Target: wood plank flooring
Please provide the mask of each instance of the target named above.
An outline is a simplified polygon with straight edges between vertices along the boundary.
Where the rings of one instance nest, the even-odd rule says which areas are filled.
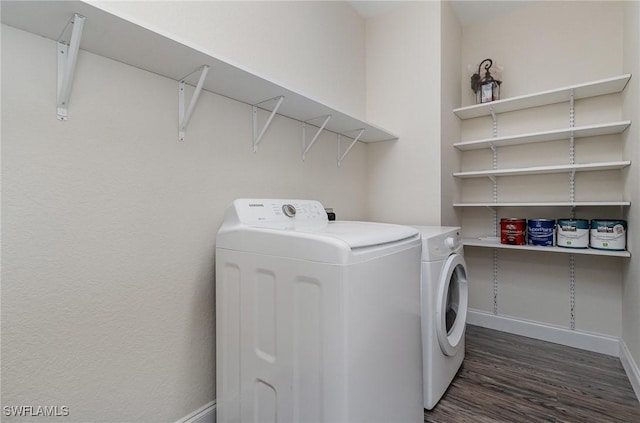
[[[618,358],[613,357],[469,325],[466,338],[466,357],[461,369],[451,386],[433,410],[425,413],[425,422],[435,423],[558,422],[566,423],[627,422],[640,423],[640,406]]]

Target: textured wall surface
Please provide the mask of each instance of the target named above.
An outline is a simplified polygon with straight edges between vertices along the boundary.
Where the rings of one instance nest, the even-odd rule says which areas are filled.
[[[409,224],[440,225],[440,62],[440,2],[407,2],[404,6],[384,15],[367,20],[367,118],[393,130],[397,128],[400,141],[368,145],[368,219]]]
[[[177,142],[177,82],[81,51],[66,123],[56,120],[56,47],[55,42],[5,26],[2,32],[2,405],[69,406],[68,422],[171,422],[215,399],[214,240],[225,209],[235,197],[313,198],[333,207],[341,219],[361,219],[365,213],[365,145],[357,144],[340,168],[336,167],[336,135],[324,132],[302,163],[300,123],[277,116],[255,155],[252,151],[252,107],[206,92],[202,94],[183,143]],[[314,31],[311,44],[326,50],[345,52],[362,41],[340,25],[329,38]],[[279,60],[291,65],[300,56],[296,49],[281,50]],[[311,11],[301,16],[307,18],[310,25],[334,25]],[[344,57],[342,65],[360,72],[362,68],[356,55],[352,64]],[[27,421],[31,419],[3,417],[3,421]],[[326,7],[320,4],[308,5],[314,11]]]

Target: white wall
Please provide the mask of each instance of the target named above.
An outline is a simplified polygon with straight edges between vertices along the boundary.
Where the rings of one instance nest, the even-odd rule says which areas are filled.
[[[460,169],[461,153],[452,147],[453,143],[460,139],[460,121],[451,110],[460,106],[461,87],[460,80],[462,36],[462,29],[457,18],[454,14],[450,2],[443,2],[441,8],[441,45],[440,49],[441,61],[441,85],[440,89],[441,117],[441,224],[445,226],[460,226],[460,210],[455,209],[453,205],[459,197],[460,182],[452,176],[453,169]]]
[[[633,74],[625,93],[624,102],[624,116],[634,122],[626,133],[625,157],[633,162],[626,176],[625,192],[632,204],[626,216],[629,226],[628,240],[629,248],[635,256],[624,265],[624,273],[622,297],[622,339],[631,353],[636,366],[640,366],[640,304],[640,261],[638,257],[640,250],[640,234],[637,230],[640,226],[640,175],[640,118],[640,2],[636,1],[625,4],[624,35],[624,71]]]
[[[177,420],[215,398],[214,267],[215,237],[225,208],[236,197],[313,197],[334,208],[341,219],[361,219],[366,213],[366,161],[364,145],[358,143],[339,169],[336,165],[336,135],[324,133],[302,163],[300,156],[300,123],[277,116],[256,154],[251,153],[251,107],[210,93],[203,93],[182,144],[177,141],[177,82],[81,51],[70,104],[69,121],[60,123],[55,117],[56,51],[55,42],[4,26],[2,30],[2,151],[3,155],[2,342],[2,401],[3,405],[66,405],[71,413],[65,421],[105,421],[167,422]],[[325,84],[325,96],[340,102],[345,109],[358,109],[364,93],[353,84],[342,102],[345,75],[336,66],[335,60],[355,75],[363,70],[361,57],[351,52],[362,47],[362,22],[347,9],[332,3],[311,3],[288,9],[272,4],[286,30],[297,19],[296,36],[300,27],[317,28],[306,35],[309,46],[329,54],[318,68],[307,65],[304,74],[315,73],[316,83],[285,81],[313,91]],[[247,4],[226,5],[228,14],[216,18],[229,27],[247,25],[256,33],[268,33],[273,22],[254,16],[249,24],[245,18]],[[155,12],[167,6],[183,32],[190,23],[209,24],[204,12],[194,5],[175,8],[168,4],[140,8]],[[301,54],[298,48],[283,48],[281,44],[296,43],[287,31],[282,39],[269,40],[278,46],[278,66],[294,67]],[[260,38],[254,36],[239,61],[255,53],[266,68],[271,62]],[[237,37],[216,40],[216,47],[236,51]],[[31,421],[4,417],[3,421]],[[357,30],[341,20],[347,17]]]
[[[347,2],[334,1],[99,1],[98,5],[123,13],[174,34],[195,45],[205,46],[207,50],[215,52],[293,90],[357,117],[363,118],[365,111],[365,82],[364,78],[365,52],[364,21]]]
[[[475,104],[474,95],[469,86],[469,79],[472,73],[477,71],[478,64],[487,57],[492,58],[495,63],[504,67],[503,75],[504,79],[501,92],[504,98],[575,84],[577,78],[588,82],[610,74],[612,69],[619,70],[622,65],[622,54],[620,12],[623,2],[609,1],[557,1],[543,2],[529,1],[528,5],[506,14],[465,27],[463,49],[462,99],[461,106]]]
[[[623,2],[533,2],[527,6],[502,16],[463,28],[461,91],[460,105],[474,104],[469,78],[482,60],[488,57],[504,67],[501,95],[505,98],[623,74]],[[569,256],[543,253],[528,253],[501,250],[498,254],[498,314],[568,328],[570,324]],[[622,269],[624,258],[587,258],[576,256],[576,330],[619,337],[622,325]],[[568,174],[503,178],[498,179],[498,201],[568,200]],[[498,115],[498,136],[548,129],[557,129],[569,126],[569,108],[566,104]],[[493,313],[493,266],[491,249],[465,248],[465,254],[469,265],[471,308]],[[534,145],[498,148],[498,168],[564,163],[568,163],[568,140]],[[624,181],[619,171],[576,175],[576,200],[622,199]],[[576,125],[621,120],[623,96],[610,95],[576,102]],[[576,163],[605,160],[622,160],[624,146],[621,136],[577,140],[576,145]],[[465,236],[493,235],[493,219],[491,210],[466,208],[462,213],[463,232]],[[492,182],[488,179],[463,181],[458,199],[467,202],[492,200]],[[547,218],[567,218],[570,209],[500,208],[498,217]],[[485,138],[492,135],[491,116],[462,122],[461,140]],[[463,153],[460,170],[491,169],[491,150]],[[622,218],[620,208],[577,209],[577,218]]]
[[[384,15],[368,19],[366,27],[367,39],[366,75],[367,85],[367,119],[396,132],[400,137],[399,141],[368,145],[367,220],[436,225],[440,223],[440,9],[440,2],[407,2],[404,6]]]

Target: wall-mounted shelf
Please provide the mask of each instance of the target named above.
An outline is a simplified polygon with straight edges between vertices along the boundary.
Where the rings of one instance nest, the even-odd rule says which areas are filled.
[[[42,2],[20,1],[2,2],[1,22],[7,25],[55,40],[75,12],[86,18],[81,41],[80,49],[124,63],[178,81],[198,68],[208,66],[210,71],[202,89],[254,106],[266,99],[282,96],[286,98],[279,110],[278,114],[303,122],[318,116],[332,115],[325,129],[338,134],[348,133],[356,129],[366,128],[359,141],[370,142],[393,140],[399,138],[388,131],[324,104],[268,78],[262,76],[205,49],[140,22],[121,15],[104,4],[96,5],[78,1],[48,1]]]
[[[631,77],[630,74],[598,80],[551,90],[544,91],[526,95],[518,96],[506,99],[454,109],[453,112],[461,119],[468,119],[483,116],[492,115],[492,109],[494,113],[501,113],[519,110],[569,101],[572,93],[575,100],[620,92],[624,89]]]
[[[548,247],[525,245],[515,245],[501,244],[499,240],[488,238],[490,239],[478,238],[466,238],[462,240],[464,246],[518,250],[535,251],[554,253],[589,255],[621,257],[631,257],[631,253],[627,251],[615,251],[591,249],[577,249],[557,247]]]
[[[563,173],[569,173],[573,171],[579,172],[582,171],[593,171],[616,170],[622,169],[630,165],[631,161],[617,161],[615,162],[604,162],[581,164],[555,165],[530,167],[524,168],[500,169],[496,169],[477,171],[455,172],[453,176],[461,178],[495,177],[500,176],[508,176],[527,175],[540,174]]]
[[[574,139],[587,137],[618,134],[627,129],[632,122],[628,120],[624,121],[568,128],[530,133],[508,136],[487,138],[469,141],[455,143],[454,147],[463,151],[481,149],[487,149],[492,147],[500,147],[527,144],[569,139],[573,135]]]
[[[551,202],[547,201],[547,202],[488,202],[462,203],[454,203],[453,207],[597,207],[616,206],[627,207],[631,205],[630,201],[577,201],[573,202],[563,201]]]

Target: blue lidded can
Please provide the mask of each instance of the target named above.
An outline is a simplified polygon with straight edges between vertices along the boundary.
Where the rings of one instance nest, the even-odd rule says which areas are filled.
[[[527,224],[528,236],[528,244],[538,246],[554,246],[555,220],[549,219],[529,219]]]

